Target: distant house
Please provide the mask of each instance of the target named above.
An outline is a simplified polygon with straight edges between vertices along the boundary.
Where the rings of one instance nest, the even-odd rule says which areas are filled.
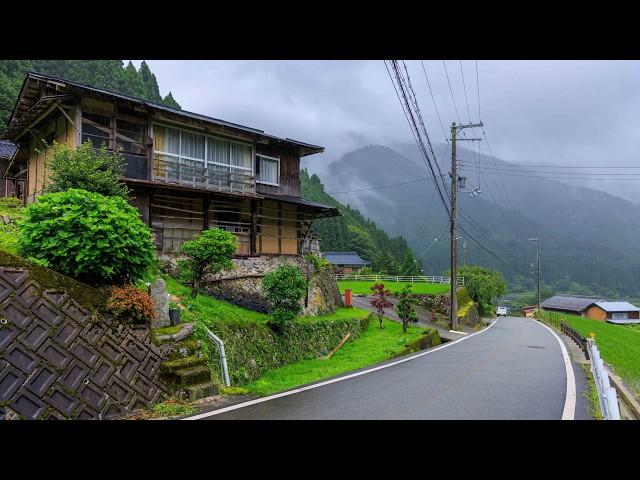
[[[540,304],[541,308],[547,311],[552,311],[574,315],[582,316],[586,316],[585,311],[596,302],[604,301],[602,298],[573,295],[556,295],[544,301]]]
[[[355,252],[325,252],[321,255],[332,264],[334,268],[334,273],[349,274],[360,271],[364,267],[368,266],[372,263],[363,259]]]
[[[619,302],[610,302],[600,301],[590,306],[586,312],[586,316],[591,319],[613,323],[640,323],[640,308],[637,307],[625,301]]]
[[[522,308],[523,314],[524,312],[525,317],[534,317],[535,309],[536,311],[536,306],[526,306]]]

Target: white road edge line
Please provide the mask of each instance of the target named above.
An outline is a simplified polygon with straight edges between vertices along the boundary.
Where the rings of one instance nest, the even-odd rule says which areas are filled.
[[[560,345],[565,366],[567,380],[565,402],[562,414],[561,420],[574,420],[575,416],[576,400],[576,385],[574,372],[570,357],[564,344],[561,338],[557,335],[553,329],[541,322],[534,320],[533,321],[537,324],[541,325],[551,332]]]
[[[298,393],[356,377],[394,366],[435,352],[484,333],[494,326],[498,319],[497,317],[487,328],[464,337],[457,340],[448,342],[440,346],[434,348],[400,360],[383,365],[359,372],[343,376],[322,382],[275,394],[270,396],[252,400],[227,407],[184,418],[181,420],[196,420],[238,409]]]

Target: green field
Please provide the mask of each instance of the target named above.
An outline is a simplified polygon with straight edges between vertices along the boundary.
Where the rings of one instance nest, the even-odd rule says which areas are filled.
[[[552,324],[557,325],[561,317],[564,321],[585,337],[589,337],[591,333],[595,333],[595,339],[603,359],[607,363],[613,366],[615,373],[622,377],[627,384],[634,389],[636,393],[640,394],[640,327],[611,324],[576,316],[547,312],[542,313],[545,320]]]
[[[387,289],[393,292],[398,292],[406,285],[413,285],[412,292],[419,294],[434,294],[439,295],[449,293],[451,287],[447,284],[436,284],[417,282],[413,283],[409,282],[382,282],[354,281],[342,280],[338,282],[340,293],[344,293],[346,289],[351,289],[354,295],[371,294],[371,287],[378,283],[383,283]]]
[[[327,378],[374,364],[393,357],[403,351],[408,343],[419,339],[426,329],[410,325],[407,333],[403,334],[401,324],[385,319],[385,329],[380,329],[378,320],[372,320],[369,325],[367,331],[354,341],[349,341],[329,359],[325,360],[318,358],[299,361],[267,372],[262,376],[245,386],[250,392],[261,395],[268,395]]]

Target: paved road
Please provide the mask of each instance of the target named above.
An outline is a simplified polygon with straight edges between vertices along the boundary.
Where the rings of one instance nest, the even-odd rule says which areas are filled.
[[[560,419],[563,411],[566,389],[566,372],[560,347],[555,337],[546,329],[530,319],[510,317],[498,320],[494,326],[468,339],[415,359],[352,378],[207,417],[210,420],[235,419]]]

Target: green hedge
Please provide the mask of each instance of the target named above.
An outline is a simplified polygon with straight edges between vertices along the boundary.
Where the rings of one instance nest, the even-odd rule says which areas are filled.
[[[231,385],[243,385],[259,377],[265,372],[300,360],[313,358],[330,351],[338,344],[347,333],[351,331],[351,338],[356,338],[368,327],[368,318],[358,318],[356,313],[353,319],[322,320],[297,320],[287,323],[280,334],[274,333],[268,325],[254,322],[217,321],[209,325],[209,329],[224,341]],[[194,334],[203,342],[203,350],[209,359],[209,365],[216,378],[221,378],[219,355],[216,346],[207,339],[204,328],[199,322]]]

